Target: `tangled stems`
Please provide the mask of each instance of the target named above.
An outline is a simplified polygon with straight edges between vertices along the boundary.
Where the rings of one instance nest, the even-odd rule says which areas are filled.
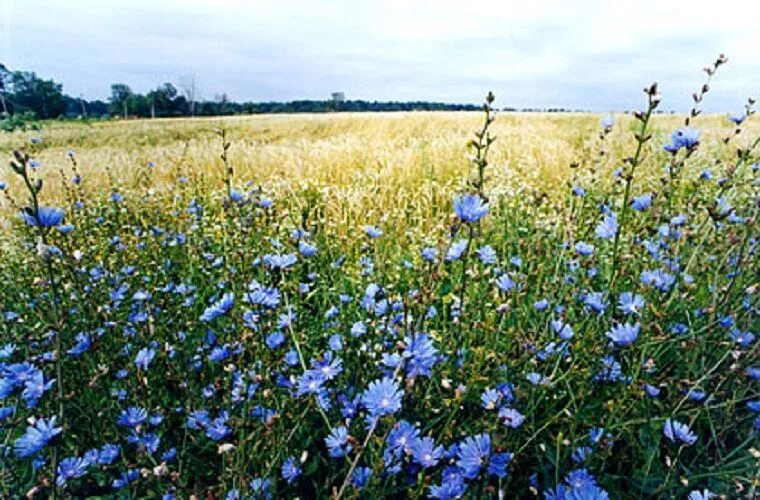
[[[665,481],[662,482],[658,489],[658,493],[669,485],[671,475],[676,468],[680,459],[682,453],[687,446],[683,445],[679,447],[675,458],[668,469],[668,472]],[[708,380],[712,375],[725,361],[731,353],[731,351],[727,351],[699,380],[697,380],[695,385],[698,385],[705,380]],[[688,394],[684,395],[672,411],[673,415],[677,414],[680,409],[688,400]],[[697,416],[692,417],[690,424],[692,424],[697,420]],[[697,414],[701,411],[700,409]]]
[[[351,480],[352,475],[358,465],[358,463],[364,451],[367,447],[377,427],[378,420],[375,420],[362,443],[361,448],[357,453],[348,470],[339,490],[333,494],[333,500],[340,500],[342,497]]]
[[[707,228],[707,224],[711,221],[716,223],[725,216],[719,213],[717,206],[718,202],[716,201],[713,206],[708,206],[705,212],[705,215],[694,233],[700,235],[699,243],[695,246],[681,273],[688,274],[697,260],[698,256],[700,256],[711,233]],[[736,164],[731,167],[729,176],[734,179],[738,177],[744,167],[752,161],[753,156],[753,152],[760,144],[760,137],[758,137],[748,147],[739,150],[737,154],[738,158]],[[736,182],[726,182],[719,189],[717,196],[719,198],[732,194],[736,191]],[[672,289],[666,304],[670,304],[677,296],[676,289]],[[748,227],[747,236],[743,241],[742,249],[750,237],[751,233]],[[722,302],[724,302],[727,295]]]
[[[468,236],[467,245],[462,258],[462,269],[460,279],[460,293],[459,314],[457,326],[459,336],[461,337],[463,325],[463,321],[465,312],[465,306],[467,293],[468,279],[468,265],[474,238],[475,236],[475,229],[473,225],[469,223],[468,228],[469,232]]]
[[[46,265],[51,288],[53,293],[53,300],[54,304],[53,309],[54,318],[56,322],[55,347],[56,351],[55,362],[57,394],[58,402],[58,417],[63,424],[64,419],[64,393],[62,369],[63,359],[62,353],[61,330],[61,317],[58,309],[60,297],[53,270],[53,266],[46,257]],[[55,481],[57,474],[57,468],[58,448],[56,445],[53,449],[53,456],[51,461],[53,473],[53,480]],[[53,485],[53,497],[55,498],[57,488]]]
[[[342,497],[351,480],[353,473],[356,469],[361,458],[376,430],[379,422],[379,417],[376,416],[360,448],[357,452],[342,483],[340,488],[337,492],[333,494],[333,500],[340,500]],[[394,371],[392,378],[396,379],[400,373],[403,363],[399,363],[399,364]]]
[[[747,225],[745,234],[738,251],[738,255],[736,258],[736,264],[734,267],[730,281],[722,297],[713,308],[719,307],[724,305],[728,299],[733,288],[734,288],[741,265],[747,250],[747,246],[754,233],[753,229],[758,215],[758,208],[756,205],[751,220]]]
[[[631,187],[633,183],[635,170],[637,166],[644,162],[642,156],[644,146],[652,137],[651,133],[648,133],[648,128],[652,114],[659,104],[660,100],[657,83],[654,83],[644,90],[648,99],[648,105],[645,113],[637,112],[633,115],[641,122],[641,126],[639,130],[635,135],[637,146],[633,157],[625,159],[629,165],[629,169],[624,177],[626,182],[625,186],[621,211],[621,221],[619,229],[615,234],[613,246],[612,273],[610,283],[610,289],[614,286],[619,270],[619,244],[622,233],[624,232],[630,209],[629,204],[631,192]]]
[[[304,371],[308,370],[302,350],[291,324],[289,324],[287,328],[290,333],[294,343],[298,356],[299,362]],[[317,404],[316,406],[328,429],[333,428],[328,417],[320,405]],[[285,295],[285,299],[286,307],[289,311],[290,306],[289,304],[287,295]]]
[[[30,177],[28,167],[30,159],[28,155],[16,150],[14,154],[15,160],[11,162],[12,169],[22,178],[29,193],[30,207],[25,207],[24,211],[34,222],[33,226],[39,239],[38,246],[38,254],[44,262],[46,273],[53,297],[53,305],[52,309],[55,326],[55,360],[56,382],[58,405],[57,413],[60,424],[64,423],[64,389],[62,369],[63,360],[61,335],[62,323],[62,315],[59,309],[60,303],[60,295],[51,261],[50,248],[48,244],[47,234],[50,228],[43,225],[40,211],[39,196],[43,186],[42,180],[38,179],[33,183]],[[57,489],[55,482],[57,478],[58,446],[54,446],[52,450],[51,465],[53,479],[52,494],[53,498],[57,498]]]

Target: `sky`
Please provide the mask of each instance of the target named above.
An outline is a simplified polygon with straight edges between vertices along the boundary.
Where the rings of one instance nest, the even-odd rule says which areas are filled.
[[[638,1],[448,0],[325,1],[279,0],[0,0],[0,61],[12,69],[30,70],[64,84],[64,92],[89,99],[108,98],[111,83],[122,82],[143,93],[168,80],[179,87],[195,79],[198,95],[209,100],[224,92],[232,100],[275,101],[328,98],[332,91],[344,91],[348,99],[387,100],[428,100],[478,104],[489,89],[496,94],[498,106],[587,109],[602,112],[635,109],[644,105],[643,86],[659,81],[665,110],[688,111],[692,93],[704,80],[702,69],[722,52],[729,56],[729,64],[721,68],[703,105],[706,111],[739,111],[748,96],[760,97],[760,3],[747,0]]]

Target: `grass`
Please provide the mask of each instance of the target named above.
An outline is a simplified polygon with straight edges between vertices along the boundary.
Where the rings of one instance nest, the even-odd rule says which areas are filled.
[[[353,225],[385,218],[392,221],[401,236],[408,228],[428,232],[449,207],[452,193],[461,187],[468,174],[467,143],[482,118],[476,113],[381,113],[375,114],[281,115],[211,119],[145,120],[122,122],[97,122],[87,125],[51,122],[45,129],[45,141],[34,156],[51,170],[66,166],[65,152],[73,151],[83,174],[91,181],[85,184],[86,196],[101,195],[115,184],[127,194],[142,187],[145,164],[155,162],[154,189],[169,189],[178,172],[198,178],[210,192],[223,186],[225,172],[220,166],[220,143],[215,131],[224,128],[232,142],[230,157],[236,180],[255,183],[274,195],[295,198],[304,191],[314,190],[331,202],[326,204],[327,216],[344,231]],[[597,162],[597,132],[600,115],[508,113],[500,116],[493,126],[493,134],[500,138],[490,157],[489,184],[495,192],[518,198],[545,193],[556,200],[573,174],[570,164]],[[731,152],[719,147],[719,141],[733,132],[725,116],[702,117],[705,150],[710,150],[710,160],[701,163],[707,167],[717,149],[723,162],[730,159]],[[630,117],[620,117],[618,128],[606,142],[609,168],[632,152],[634,141],[629,131],[634,124]],[[684,118],[677,116],[656,116],[655,133],[660,143]],[[0,135],[0,151],[7,152],[28,141],[28,133]],[[641,177],[655,185],[660,166],[647,163]],[[47,175],[51,197],[61,199],[60,181],[57,175]],[[745,135],[758,134],[758,126],[751,122]]]
[[[497,139],[489,153],[481,202],[489,205],[485,218],[469,221],[452,199],[475,191],[469,142],[484,120],[478,112],[269,116],[46,124],[37,145],[24,133],[0,135],[0,148],[8,157],[19,146],[31,156],[15,159],[20,175],[7,168],[0,267],[1,406],[10,409],[0,422],[6,452],[0,465],[0,492],[11,497],[32,491],[39,495],[155,497],[161,494],[223,496],[375,497],[580,495],[584,498],[671,498],[706,488],[726,496],[753,495],[757,486],[757,326],[757,148],[760,129],[752,117],[737,129],[722,115],[700,116],[691,123],[701,131],[700,143],[671,155],[661,149],[685,117],[655,114],[642,141],[640,119],[620,114],[611,132],[600,134],[599,115],[502,113],[488,130]],[[16,213],[39,198],[41,206],[61,206],[73,231],[22,224]],[[18,452],[29,435],[29,419],[56,416],[62,431],[28,458]],[[436,443],[427,460],[417,439],[395,450],[392,443],[407,422]],[[54,382],[31,401],[21,374],[25,362]],[[89,451],[107,444],[120,446],[112,463]],[[672,420],[688,425],[696,440],[666,432]],[[129,407],[146,410],[137,425],[120,421]],[[607,213],[615,214],[618,230],[606,235],[599,228]],[[624,202],[651,193],[651,205],[639,211]],[[633,342],[614,341],[618,327],[639,332]],[[393,390],[374,399],[370,384],[381,379]],[[633,310],[618,306],[624,292],[640,296]],[[333,447],[325,439],[343,426],[348,437]],[[39,193],[24,186],[39,177],[45,181]],[[398,396],[398,408],[383,405]]]

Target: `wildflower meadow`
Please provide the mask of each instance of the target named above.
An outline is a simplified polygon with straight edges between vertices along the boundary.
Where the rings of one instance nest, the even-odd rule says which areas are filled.
[[[706,69],[687,116],[658,113],[666,100],[656,83],[643,88],[640,111],[617,115],[496,113],[494,95],[488,94],[481,113],[421,113],[308,117],[159,120],[93,124],[43,123],[40,131],[17,131],[0,137],[5,163],[0,175],[0,495],[4,498],[528,498],[565,499],[648,498],[756,498],[760,484],[760,408],[758,211],[760,207],[760,135],[751,98],[728,115],[703,115],[701,105],[727,60],[722,56]]]

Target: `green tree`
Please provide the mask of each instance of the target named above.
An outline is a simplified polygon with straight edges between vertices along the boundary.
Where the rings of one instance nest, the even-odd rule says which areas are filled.
[[[167,82],[147,94],[148,105],[150,108],[150,114],[152,117],[159,116],[177,116],[183,114],[187,107],[184,97],[178,96],[178,92],[174,85]]]
[[[62,91],[62,85],[50,80],[39,79],[34,72],[15,71],[10,74],[10,93],[7,89],[8,85],[4,83],[4,91],[7,95],[6,103],[11,113],[33,112],[40,118],[46,119],[60,116],[65,110],[65,104]]]
[[[133,94],[132,90],[127,84],[121,83],[116,83],[111,85],[111,95],[109,99],[110,107],[109,105],[109,110],[112,114],[117,115],[121,113],[124,118],[127,117],[129,110],[129,101]]]

